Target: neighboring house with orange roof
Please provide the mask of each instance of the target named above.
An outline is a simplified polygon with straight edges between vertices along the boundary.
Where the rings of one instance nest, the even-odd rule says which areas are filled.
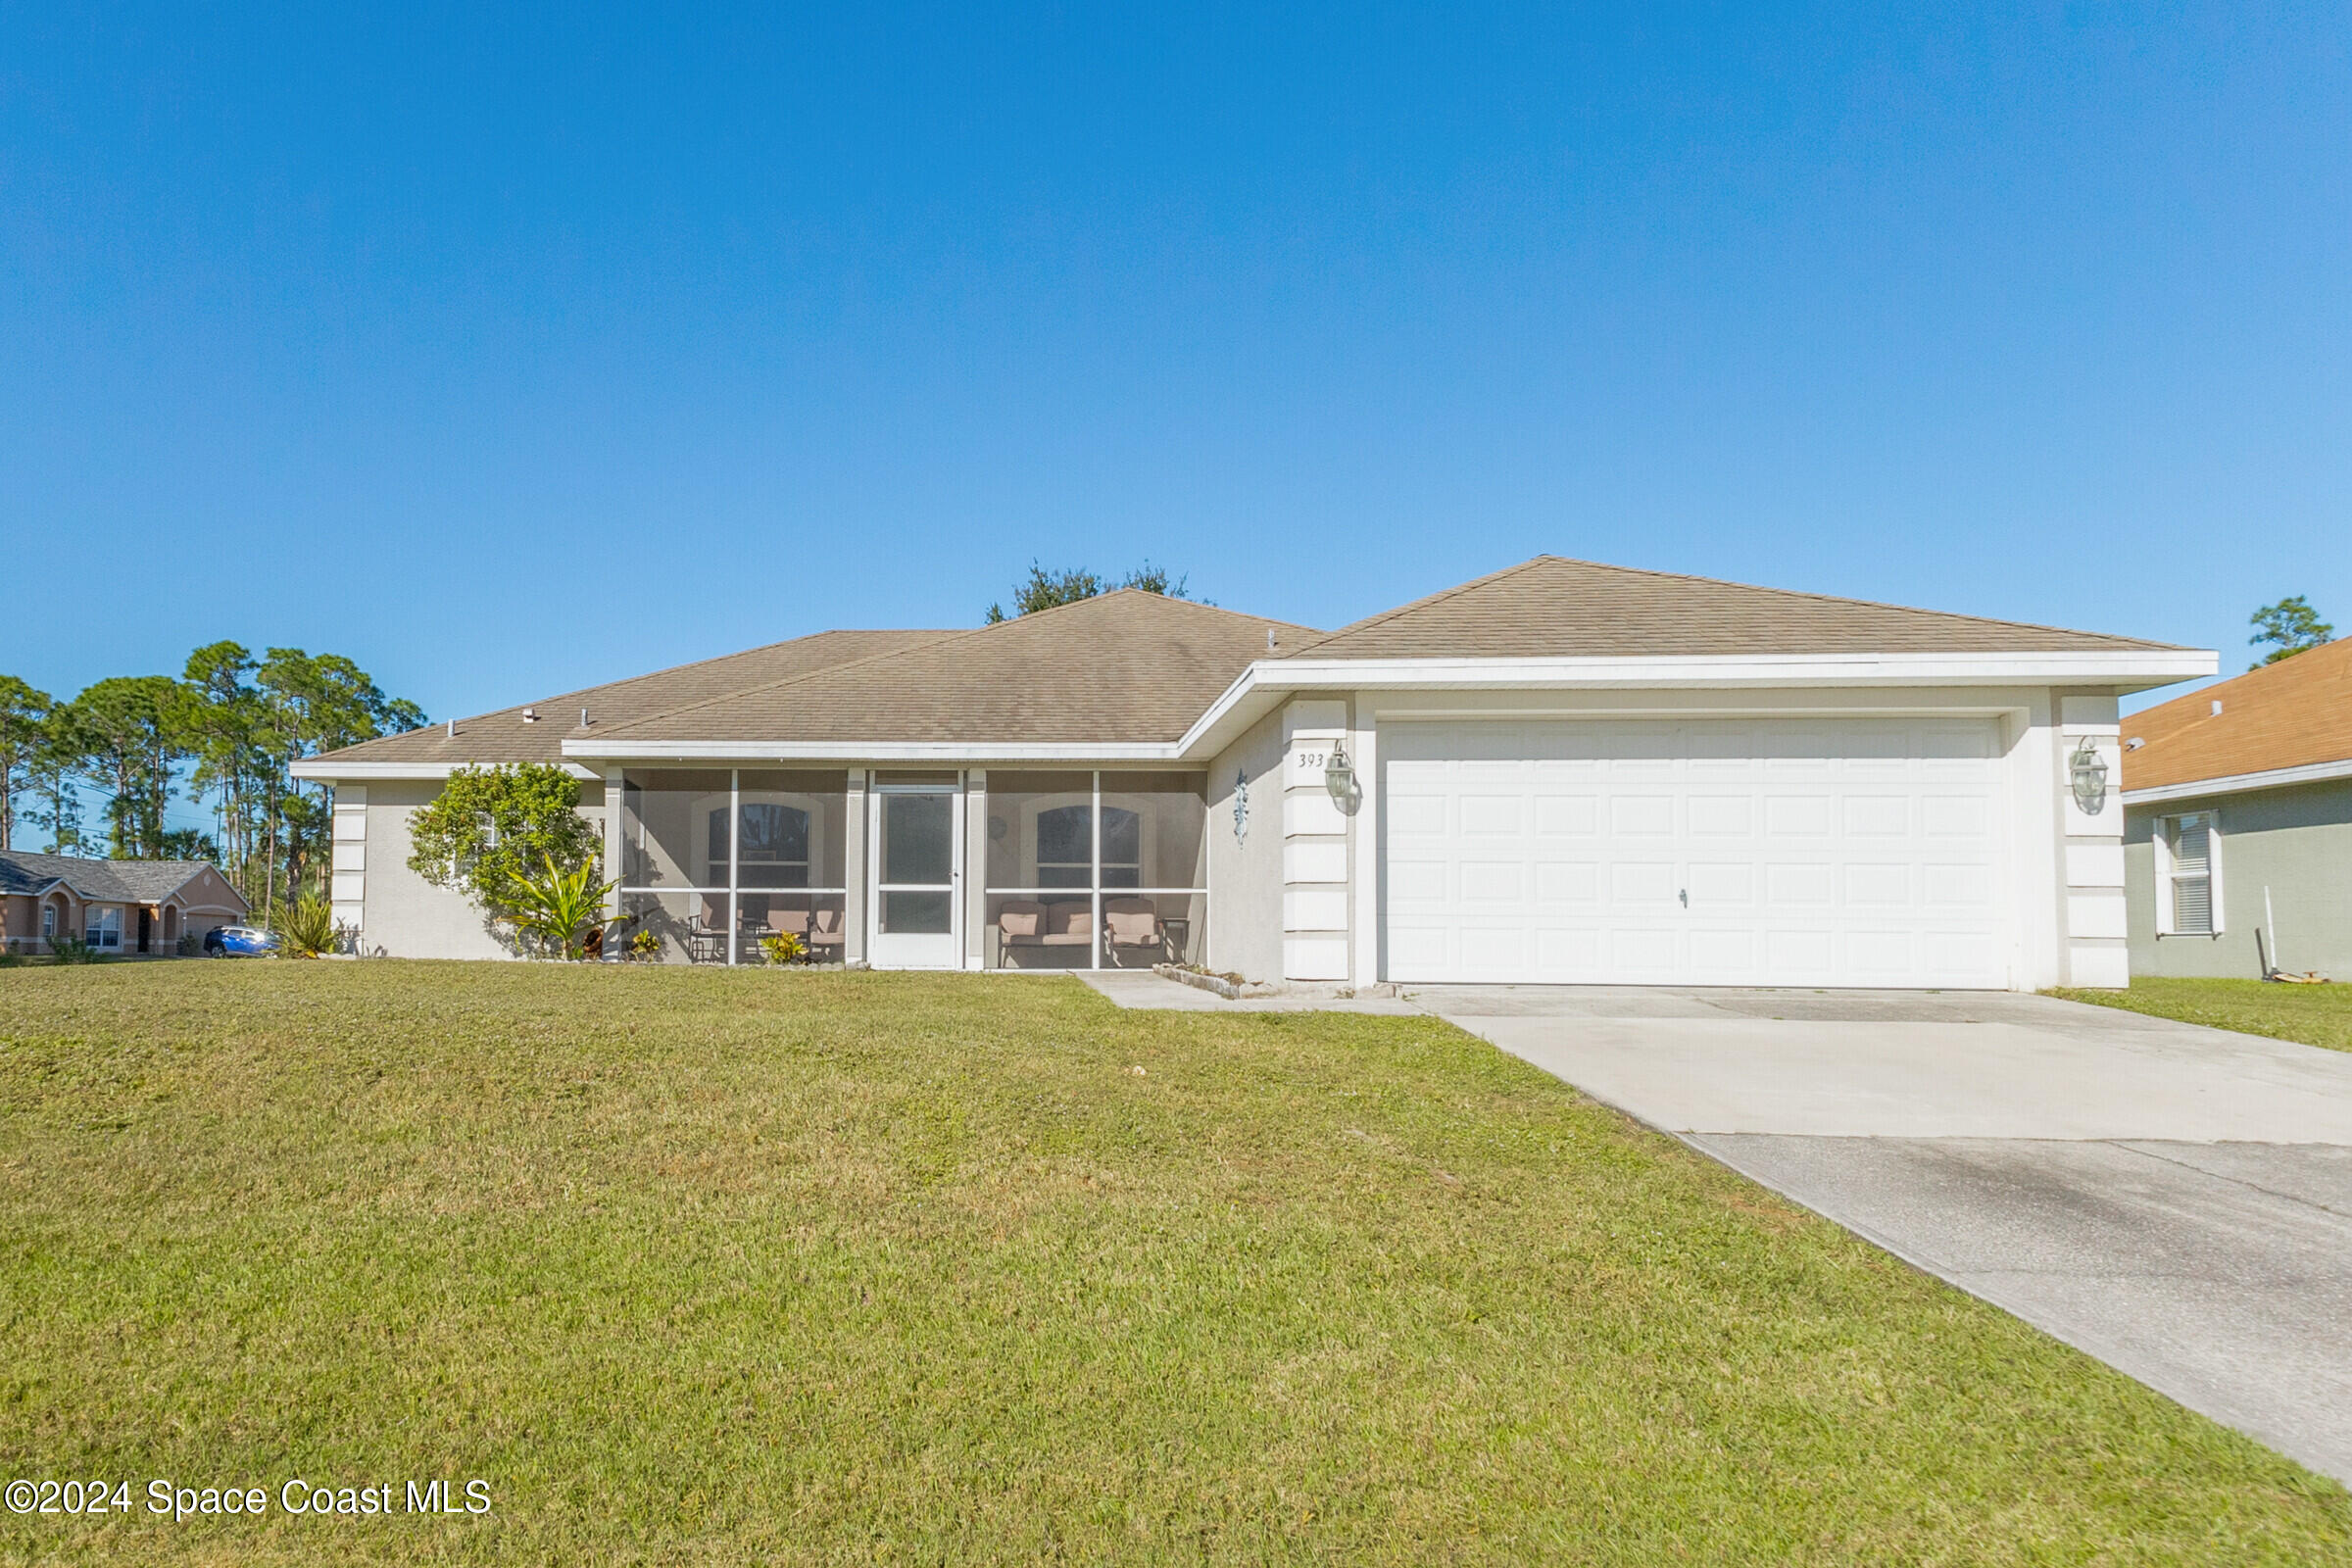
[[[1271,981],[1344,985],[1458,982],[2032,988],[2128,980],[2118,713],[2122,695],[2214,672],[2214,654],[2148,641],[1542,557],[1330,632],[1127,590],[972,629],[831,632],[368,743],[297,764],[296,774],[334,785],[332,902],[367,955],[491,957],[513,951],[474,907],[411,867],[410,819],[458,766],[534,760],[569,768],[603,836],[613,953],[641,932],[666,961],[757,962],[761,936],[791,932],[824,959],[883,968],[1128,968],[1167,959]]]
[[[2126,862],[2132,972],[2150,975],[2260,977],[2266,958],[2278,968],[2352,980],[2352,638],[2320,646],[2132,716],[2125,723]]]

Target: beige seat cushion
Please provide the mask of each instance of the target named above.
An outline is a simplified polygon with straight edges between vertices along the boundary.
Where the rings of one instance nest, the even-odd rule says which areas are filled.
[[[1086,946],[1092,944],[1092,901],[1058,901],[1046,906],[1045,931],[1041,941],[1044,946]]]
[[[1155,906],[1149,899],[1126,898],[1109,901],[1105,906],[1105,922],[1111,943],[1115,946],[1139,947],[1158,944],[1160,936]]]
[[[997,920],[1004,939],[1008,944],[1030,946],[1039,945],[1043,936],[1047,911],[1045,904],[1033,901],[1009,900],[1000,906]]]

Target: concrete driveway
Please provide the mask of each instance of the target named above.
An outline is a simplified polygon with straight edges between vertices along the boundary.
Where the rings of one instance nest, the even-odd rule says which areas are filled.
[[[2352,1484],[2352,1055],[2036,997],[1997,994],[1464,987],[1414,989],[1417,1004],[1563,1078],[2190,1406]]]

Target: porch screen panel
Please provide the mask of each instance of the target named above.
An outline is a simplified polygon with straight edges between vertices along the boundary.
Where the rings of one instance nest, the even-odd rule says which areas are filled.
[[[1114,809],[1132,812],[1138,825],[1140,875],[1132,895],[1114,894],[1107,867],[1105,898],[1122,900],[1105,906],[1109,957],[1123,966],[1150,961],[1198,962],[1206,951],[1206,775],[1177,772],[1103,772],[1101,779],[1106,826]]]
[[[1205,917],[1205,777],[1175,772],[990,771],[988,782],[984,960],[990,967],[1142,966],[1153,961],[1190,961],[1201,948]]]
[[[615,952],[640,929],[656,929],[662,961],[752,962],[763,959],[762,940],[785,932],[801,938],[809,957],[838,960],[845,951],[842,933],[846,907],[847,770],[629,769],[621,796],[622,864],[618,869],[624,920],[608,941]]]

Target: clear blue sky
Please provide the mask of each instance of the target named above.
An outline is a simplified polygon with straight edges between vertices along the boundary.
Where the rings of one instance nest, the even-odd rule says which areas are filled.
[[[818,7],[770,19],[456,6],[107,9],[7,4],[0,38],[0,666],[62,695],[105,674],[176,670],[190,646],[218,638],[341,651],[439,718],[837,624],[971,624],[1034,558],[1117,571],[1149,557],[1228,606],[1331,626],[1542,551],[2216,646],[2239,669],[2251,608],[2301,591],[2352,632],[2352,23],[2340,5],[1787,9],[1482,9]]]

